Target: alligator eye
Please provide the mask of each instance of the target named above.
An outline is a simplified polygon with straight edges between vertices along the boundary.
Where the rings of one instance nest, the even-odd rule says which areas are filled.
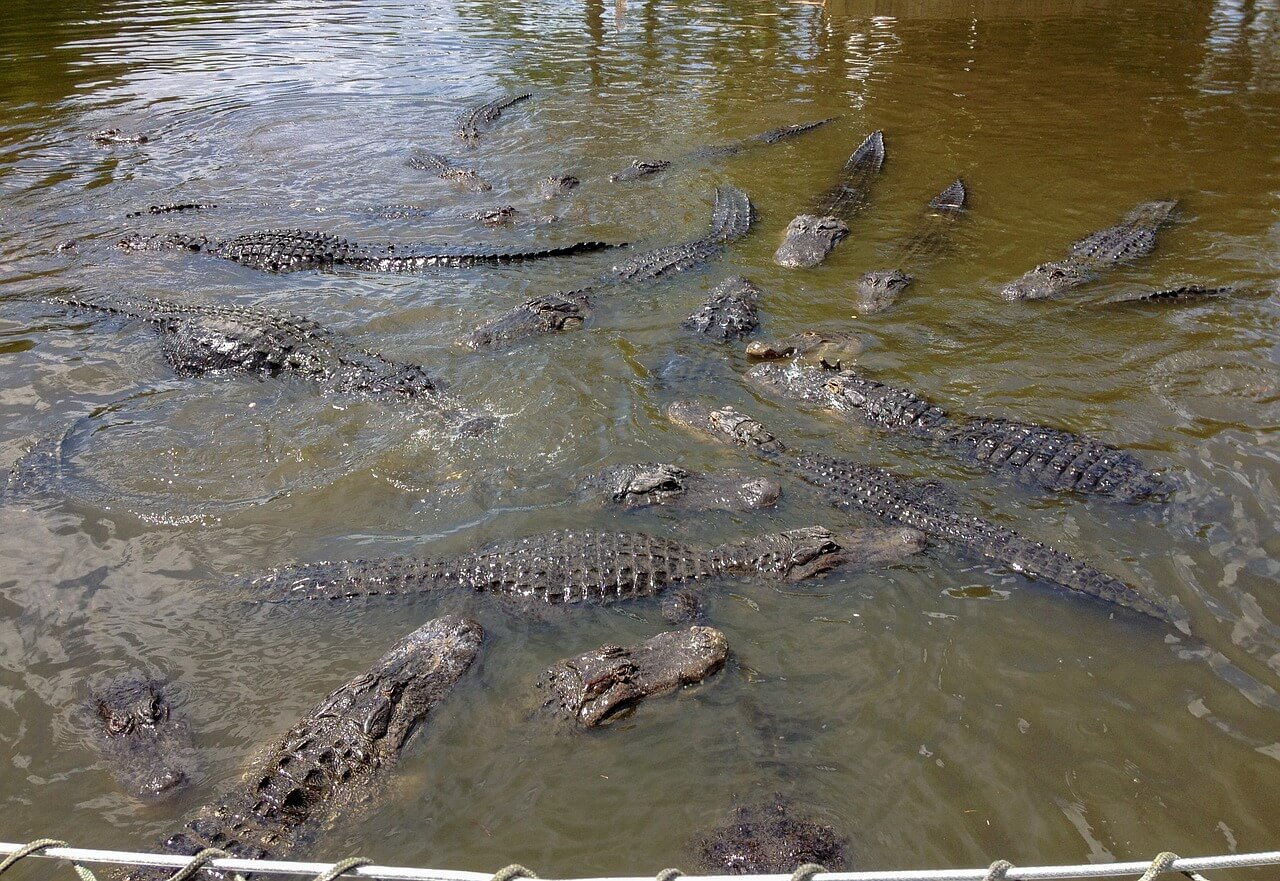
[[[106,727],[109,733],[114,734],[120,734],[127,733],[132,726],[128,718],[111,714],[106,720]]]

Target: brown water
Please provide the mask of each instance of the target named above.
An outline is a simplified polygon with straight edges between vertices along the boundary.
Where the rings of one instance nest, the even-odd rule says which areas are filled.
[[[83,846],[144,848],[237,779],[249,755],[429,615],[465,608],[490,632],[483,663],[418,739],[380,810],[327,836],[315,855],[480,870],[518,861],[544,874],[642,873],[691,862],[687,841],[740,802],[781,790],[848,835],[858,868],[968,867],[1003,857],[1022,864],[1273,849],[1280,820],[1279,378],[1275,291],[1280,272],[1280,7],[1275,2],[789,3],[386,3],[9,2],[0,44],[0,462],[70,428],[66,447],[84,477],[70,497],[0,507],[0,839],[58,836]],[[251,608],[227,599],[229,576],[299,560],[460,548],[561,526],[611,526],[708,540],[844,519],[792,481],[778,510],[764,515],[621,514],[581,500],[576,484],[605,464],[658,459],[706,469],[762,466],[668,426],[660,408],[689,389],[737,404],[803,445],[954,482],[977,510],[1180,603],[1221,660],[1212,665],[1130,618],[935,549],[904,566],[838,576],[799,592],[754,582],[709,588],[710,614],[735,651],[732,666],[700,688],[648,704],[606,732],[565,736],[530,717],[532,677],[549,661],[608,642],[641,640],[663,626],[654,603],[528,616],[480,596],[331,608]],[[762,286],[765,334],[825,323],[864,331],[867,367],[969,413],[1015,415],[1101,436],[1164,462],[1185,487],[1162,509],[1038,496],[912,443],[756,399],[740,379],[743,354],[689,340],[678,323],[731,270]],[[582,283],[613,256],[386,278],[352,273],[270,276],[212,259],[109,251],[122,232],[187,229],[214,234],[283,225],[328,229],[362,240],[553,242],[600,237],[655,247],[703,230],[716,184],[743,187],[761,210],[758,227],[712,267],[620,295],[588,330],[496,353],[462,354],[450,340],[527,295]],[[321,398],[309,383],[172,377],[148,329],[22,301],[55,289],[267,304],[315,318],[390,356],[423,362],[472,404],[503,415],[502,427],[481,442],[450,438],[373,404]],[[148,807],[120,793],[89,747],[79,712],[89,679],[135,667],[180,681],[204,763],[197,787],[179,802]],[[1153,256],[1055,302],[1003,303],[996,288],[1147,199],[1178,197],[1181,215]],[[784,224],[820,194],[854,146],[874,128],[884,129],[889,160],[852,235],[819,270],[789,272],[771,263]],[[970,185],[971,209],[944,255],[891,310],[853,321],[854,280],[912,232],[924,202],[958,174]],[[451,151],[454,115],[493,94],[527,88],[536,98],[510,110],[465,159],[496,182],[494,193],[471,196],[404,164],[413,149]],[[622,187],[606,177],[635,155],[668,155],[838,113],[839,122],[790,142]],[[492,233],[460,218],[466,210],[507,202],[542,213],[536,180],[568,171],[583,179],[551,226]],[[1240,283],[1254,293],[1189,307],[1109,311],[1089,304],[1132,287],[1195,281]],[[378,221],[352,209],[391,201],[439,209],[426,219]],[[194,201],[223,206],[207,215],[125,218],[150,204]],[[89,136],[107,126],[151,134],[147,145],[100,148]],[[674,354],[702,363],[691,378],[657,381]]]

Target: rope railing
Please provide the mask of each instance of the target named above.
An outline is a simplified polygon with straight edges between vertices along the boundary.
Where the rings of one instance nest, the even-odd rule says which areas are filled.
[[[57,859],[69,861],[81,881],[97,881],[84,864],[109,864],[171,871],[165,881],[195,877],[201,867],[235,873],[300,877],[313,881],[330,881],[341,878],[379,879],[383,881],[505,881],[539,877],[525,867],[513,864],[493,873],[371,865],[367,858],[353,857],[334,863],[236,859],[212,850],[189,856],[75,848],[51,839],[42,839],[28,844],[0,843],[0,876],[22,859]],[[561,879],[565,881],[662,881],[678,878],[685,881],[817,881],[1020,881],[1130,877],[1151,881],[1164,874],[1175,874],[1200,881],[1202,872],[1280,865],[1280,851],[1183,858],[1166,851],[1149,860],[1098,864],[1046,866],[1017,866],[1000,859],[983,868],[969,869],[829,872],[814,864],[802,865],[793,873],[748,876],[734,875],[687,875],[675,869],[663,869],[657,876]]]

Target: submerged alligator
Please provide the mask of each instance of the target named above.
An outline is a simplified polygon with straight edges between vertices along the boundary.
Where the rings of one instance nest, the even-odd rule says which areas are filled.
[[[699,682],[720,669],[728,658],[728,645],[723,633],[711,627],[694,626],[684,630],[662,633],[634,646],[608,645],[558,662],[542,674],[536,686],[548,692],[543,707],[584,727],[600,726],[646,698]]]
[[[424,153],[412,156],[408,161],[409,167],[420,170],[434,171],[439,178],[453,181],[474,192],[483,192],[492,190],[492,185],[472,169],[455,165],[447,158],[439,154]]]
[[[805,481],[825,491],[831,504],[839,509],[866,512],[888,522],[908,526],[980,560],[997,562],[1013,571],[1128,609],[1188,633],[1187,624],[1171,608],[1088,564],[1012,530],[956,509],[936,483],[907,480],[888,470],[816,453],[790,450],[762,424],[728,407],[717,409],[693,401],[677,401],[666,410],[672,421],[711,439],[746,448],[754,454],[777,463]]]
[[[786,401],[818,406],[887,430],[924,437],[942,449],[958,451],[990,470],[1009,472],[1020,482],[1050,490],[1102,495],[1126,502],[1166,498],[1172,488],[1168,480],[1150,470],[1138,457],[1089,437],[1037,424],[1000,418],[953,415],[913,391],[883,383],[851,370],[831,371],[818,367],[790,368],[775,364],[760,364],[748,371],[746,377],[754,386]]]
[[[484,635],[479,624],[456,616],[447,616],[430,621],[395,644],[373,667],[327,696],[280,739],[246,772],[243,781],[217,802],[202,807],[181,831],[162,842],[164,851],[191,855],[212,846],[244,859],[281,858],[307,845],[342,813],[367,810],[394,769],[410,738],[476,659]],[[169,878],[173,870],[144,870],[129,875],[129,881]]]
[[[94,745],[126,791],[138,798],[155,799],[174,794],[190,785],[194,766],[194,748],[186,721],[176,715],[164,681],[127,674],[107,681],[91,689],[89,701],[94,720]]]
[[[1052,297],[1089,282],[1123,263],[1145,255],[1154,250],[1158,231],[1170,221],[1177,202],[1171,200],[1143,203],[1127,214],[1120,224],[1092,233],[1073,244],[1067,256],[1061,260],[1042,264],[1001,288],[1000,293],[1005,300],[1040,299]]]
[[[950,230],[965,210],[967,194],[963,181],[958,178],[927,203],[926,211],[915,232],[895,248],[892,258],[897,264],[895,268],[868,271],[861,276],[858,283],[858,312],[871,313],[881,311],[893,303],[902,292],[914,282],[914,276],[903,270],[920,271],[945,247]]]
[[[700,307],[682,323],[682,327],[718,342],[725,342],[747,336],[758,326],[757,304],[762,292],[754,283],[742,276],[732,276],[716,287]]]
[[[591,241],[524,252],[508,252],[417,243],[401,244],[360,245],[343,238],[318,231],[276,229],[251,232],[222,241],[180,233],[126,236],[114,246],[123,251],[186,251],[211,255],[255,269],[279,273],[307,270],[331,270],[343,268],[386,273],[413,272],[432,267],[501,264],[580,254],[618,246],[607,243]]]
[[[754,147],[774,144],[787,138],[816,129],[833,121],[839,117],[831,117],[823,120],[775,128],[748,138],[730,144],[700,147],[683,155],[679,161],[694,161],[735,155]],[[610,175],[609,180],[615,182],[626,182],[661,173],[672,165],[672,160],[653,158],[634,159],[626,168]]]
[[[201,210],[216,209],[218,205],[210,203],[167,203],[159,205],[151,205],[146,210],[127,213],[125,218],[134,218],[143,216],[148,214],[153,215]]]
[[[149,142],[149,136],[143,133],[128,134],[117,128],[112,128],[97,131],[91,137],[97,144],[105,146],[116,145],[137,145]]]
[[[456,134],[461,140],[472,145],[478,141],[482,125],[495,121],[506,108],[532,98],[532,93],[526,92],[497,98],[465,112],[459,116]]]
[[[1102,301],[1098,305],[1143,304],[1147,303],[1166,304],[1197,302],[1207,299],[1224,296],[1230,296],[1240,292],[1238,287],[1232,285],[1214,286],[1191,284],[1174,288],[1143,290],[1126,292]]]
[[[149,322],[160,335],[162,356],[179,375],[196,376],[218,372],[249,373],[268,376],[293,375],[316,381],[325,393],[394,401],[413,410],[443,418],[462,434],[478,434],[493,426],[493,418],[469,410],[436,383],[421,366],[392,361],[358,347],[311,320],[260,307],[185,303],[143,297],[104,294],[91,296],[48,296],[43,301],[58,305],[106,313]]]
[[[806,864],[816,864],[831,872],[843,871],[846,866],[846,844],[832,827],[795,815],[795,809],[788,800],[777,795],[769,801],[738,807],[728,822],[707,832],[696,843],[699,868],[710,874],[726,873],[732,875],[787,874]]]
[[[774,340],[757,340],[748,344],[745,351],[747,356],[754,360],[769,361],[789,359],[798,364],[812,364],[834,369],[854,363],[863,350],[862,338],[855,332],[840,330],[806,330]]]
[[[818,200],[812,213],[798,215],[788,225],[784,240],[775,253],[775,263],[789,267],[811,267],[820,264],[839,242],[849,235],[848,224],[867,202],[871,185],[883,165],[885,153],[882,131],[875,131],[864,140],[843,166],[839,182]]]
[[[716,546],[697,545],[639,533],[604,533],[588,531],[559,531],[498,543],[490,548],[454,557],[396,557],[383,559],[324,562],[285,567],[248,583],[257,601],[342,600],[358,597],[415,594],[448,589],[464,589],[557,604],[624,601],[655,595],[670,586],[723,577],[764,576],[793,582],[821,574],[848,563],[889,562],[922,549],[921,536],[911,529],[868,529],[836,534],[818,526],[756,536]]]
[[[633,282],[651,280],[673,272],[683,271],[707,261],[721,252],[727,244],[741,238],[750,229],[754,216],[754,209],[745,193],[733,187],[717,188],[710,227],[705,235],[689,241],[644,252],[616,265],[587,286],[573,291],[533,297],[478,327],[458,342],[473,350],[511,342],[541,334],[580,328],[591,314],[592,302],[599,290]]]
[[[717,510],[746,511],[775,506],[781,494],[781,486],[772,479],[750,476],[733,471],[716,474],[701,473],[662,463],[641,463],[633,465],[612,466],[587,481],[587,486],[594,490],[603,490],[611,501],[629,510],[658,505],[675,505],[694,510]]]

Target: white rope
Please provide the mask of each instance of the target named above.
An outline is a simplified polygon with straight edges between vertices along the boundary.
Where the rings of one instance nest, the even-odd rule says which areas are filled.
[[[1133,876],[1141,876],[1151,868],[1152,860],[1134,862],[1057,866],[1021,866],[1010,868],[1004,877],[1010,881],[1048,881]],[[191,859],[187,856],[61,847],[49,847],[30,855],[28,859],[64,859],[82,863],[102,863],[177,869],[187,865]],[[984,881],[990,870],[990,866],[976,869],[827,872],[816,874],[812,881]],[[364,865],[346,872],[342,877],[376,879],[383,881],[492,881],[493,873]],[[276,861],[236,859],[217,859],[209,862],[207,867],[237,872],[276,875],[314,877],[334,868],[336,863]],[[1178,859],[1168,866],[1166,873],[1204,872],[1280,864],[1280,851]],[[750,875],[681,875],[681,881],[742,881],[746,878],[756,881],[790,881],[792,874]],[[654,875],[629,878],[577,878],[570,881],[654,881]],[[23,849],[24,845],[0,842],[0,857]]]

